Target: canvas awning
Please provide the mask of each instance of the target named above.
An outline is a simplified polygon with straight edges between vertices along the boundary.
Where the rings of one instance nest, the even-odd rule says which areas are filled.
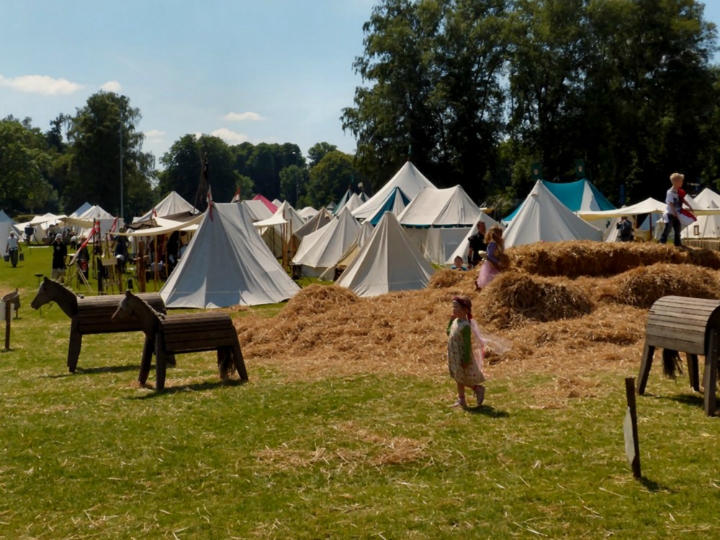
[[[204,215],[204,213],[196,216],[192,219],[184,222],[175,221],[160,217],[154,218],[156,222],[157,226],[133,231],[129,231],[117,234],[122,236],[133,237],[143,237],[165,235],[176,231],[191,232],[196,230]]]

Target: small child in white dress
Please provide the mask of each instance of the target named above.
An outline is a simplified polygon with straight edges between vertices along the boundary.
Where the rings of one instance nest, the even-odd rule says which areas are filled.
[[[448,339],[448,367],[450,376],[456,381],[458,393],[458,400],[453,406],[466,407],[465,388],[469,386],[474,392],[480,406],[484,399],[485,387],[481,384],[485,381],[482,366],[484,341],[475,322],[472,318],[472,302],[467,296],[453,298],[452,304],[453,314],[447,329]],[[476,339],[473,348],[473,335]]]

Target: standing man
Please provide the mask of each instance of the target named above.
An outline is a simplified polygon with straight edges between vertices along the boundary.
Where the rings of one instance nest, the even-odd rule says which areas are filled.
[[[11,232],[6,245],[6,254],[9,254],[11,263],[13,268],[15,268],[18,262],[18,253],[19,247],[18,238],[16,237],[14,232]]]
[[[52,267],[52,280],[59,280],[65,276],[67,251],[67,247],[63,241],[61,235],[57,234],[54,239],[52,244],[53,248]]]
[[[683,202],[679,192],[682,187],[684,179],[684,175],[677,173],[673,173],[670,177],[672,187],[667,191],[666,198],[667,207],[662,219],[665,223],[665,227],[659,242],[661,244],[666,244],[671,230],[674,230],[674,245],[678,247],[682,246],[681,239],[681,226],[679,218]]]
[[[616,225],[619,230],[619,234],[621,242],[631,242],[634,240],[633,229],[633,225],[627,216],[622,216],[621,221]]]
[[[480,220],[477,223],[477,230],[476,234],[469,236],[468,241],[467,262],[469,268],[473,268],[479,264],[481,260],[481,253],[488,251],[487,250],[487,245],[485,241],[486,229],[486,224]]]

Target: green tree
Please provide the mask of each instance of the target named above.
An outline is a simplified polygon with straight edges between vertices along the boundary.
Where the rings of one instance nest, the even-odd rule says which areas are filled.
[[[314,145],[308,150],[308,156],[309,160],[308,167],[311,169],[320,162],[327,153],[332,151],[337,150],[337,146],[326,142],[319,142]]]
[[[281,170],[279,174],[280,178],[280,199],[291,202],[292,206],[298,208],[298,202],[306,193],[310,177],[308,170],[304,167],[296,165],[292,165]]]
[[[122,214],[127,218],[145,211],[153,202],[152,181],[154,174],[154,160],[153,155],[142,151],[144,136],[136,127],[141,118],[139,109],[131,107],[129,98],[110,92],[101,91],[89,97],[85,106],[79,109],[71,120],[68,132],[69,147],[66,152],[70,155],[67,181],[63,191],[63,201],[66,208],[75,208],[86,201],[91,201],[113,213]],[[120,208],[120,164],[122,158],[123,208]]]
[[[204,135],[198,138],[193,135],[185,135],[175,142],[167,153],[160,159],[165,169],[160,177],[159,189],[163,193],[174,191],[202,210],[206,207],[206,193],[198,193],[201,177],[203,156],[207,154],[208,170],[208,180],[212,190],[213,200],[217,202],[229,202],[240,185],[242,193],[251,193],[253,183],[238,173],[235,168],[236,156],[229,146],[219,137]]]
[[[358,173],[353,164],[353,157],[340,151],[335,150],[327,153],[315,167],[310,171],[310,181],[308,185],[308,202],[317,208],[325,206],[332,202],[337,202],[358,177]]]
[[[48,202],[57,196],[45,177],[51,161],[45,137],[39,129],[33,128],[29,117],[22,122],[10,116],[0,121],[0,205],[8,212],[23,210],[34,211],[43,209]]]

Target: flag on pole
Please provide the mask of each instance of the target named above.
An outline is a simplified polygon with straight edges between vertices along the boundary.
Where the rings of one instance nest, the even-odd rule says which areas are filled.
[[[111,233],[115,232],[118,224],[118,217],[115,217],[115,218],[111,227],[109,231],[109,233]]]
[[[241,188],[242,187],[238,186],[236,192],[231,201],[231,202],[236,203],[242,202],[241,201]]]

